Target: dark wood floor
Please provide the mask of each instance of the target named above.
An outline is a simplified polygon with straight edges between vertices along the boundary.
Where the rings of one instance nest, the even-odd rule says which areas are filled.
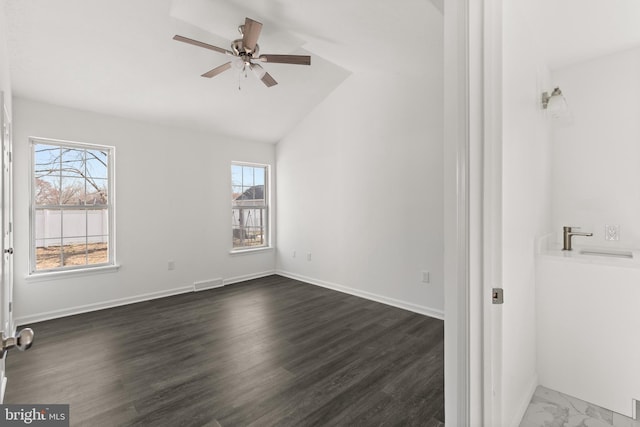
[[[443,321],[278,276],[264,278],[209,291],[187,294],[29,325],[36,331],[36,341],[29,351],[22,353],[11,350],[7,361],[8,387],[4,403],[70,403],[72,425],[105,426],[128,425],[175,426],[441,426],[444,417],[443,350]]]

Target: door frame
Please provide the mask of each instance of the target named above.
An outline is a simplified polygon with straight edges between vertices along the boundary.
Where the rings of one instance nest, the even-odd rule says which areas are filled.
[[[500,426],[509,421],[504,419],[502,385],[503,349],[502,338],[503,312],[502,305],[494,305],[490,297],[493,287],[504,288],[502,273],[502,170],[502,98],[503,94],[502,37],[503,28],[502,17],[502,0],[483,0],[482,68],[483,101],[483,185],[482,228],[483,236],[482,251],[483,255],[482,266],[483,293],[488,297],[482,299],[482,339],[483,403],[483,423],[488,426],[494,425]]]
[[[502,287],[501,203],[502,163],[502,0],[451,0],[444,2],[445,138],[445,410],[445,424],[460,426],[502,426],[502,307],[491,303],[492,287]]]

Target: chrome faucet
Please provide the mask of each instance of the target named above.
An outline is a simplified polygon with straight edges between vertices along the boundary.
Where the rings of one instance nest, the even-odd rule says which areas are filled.
[[[572,230],[577,229],[581,227],[577,227],[563,226],[563,249],[561,250],[568,251],[572,251],[572,236],[582,236],[589,237],[593,236],[593,233],[576,232]]]

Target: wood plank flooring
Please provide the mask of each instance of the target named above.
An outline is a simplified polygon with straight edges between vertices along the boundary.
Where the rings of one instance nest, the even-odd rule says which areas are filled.
[[[213,290],[186,294],[28,325],[36,331],[36,339],[32,348],[23,354],[12,349],[7,358],[8,388],[4,403],[69,403],[72,425],[101,426],[365,426],[442,426],[444,415],[443,347],[444,341],[443,321],[279,276],[271,276]]]

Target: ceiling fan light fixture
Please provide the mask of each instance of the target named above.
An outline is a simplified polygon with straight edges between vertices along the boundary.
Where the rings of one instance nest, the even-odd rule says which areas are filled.
[[[258,79],[262,80],[262,79],[266,73],[266,71],[261,65],[252,63],[251,66],[251,68],[256,76],[258,77]]]
[[[242,71],[245,66],[245,62],[239,57],[234,57],[231,62],[233,68],[239,71]]]

